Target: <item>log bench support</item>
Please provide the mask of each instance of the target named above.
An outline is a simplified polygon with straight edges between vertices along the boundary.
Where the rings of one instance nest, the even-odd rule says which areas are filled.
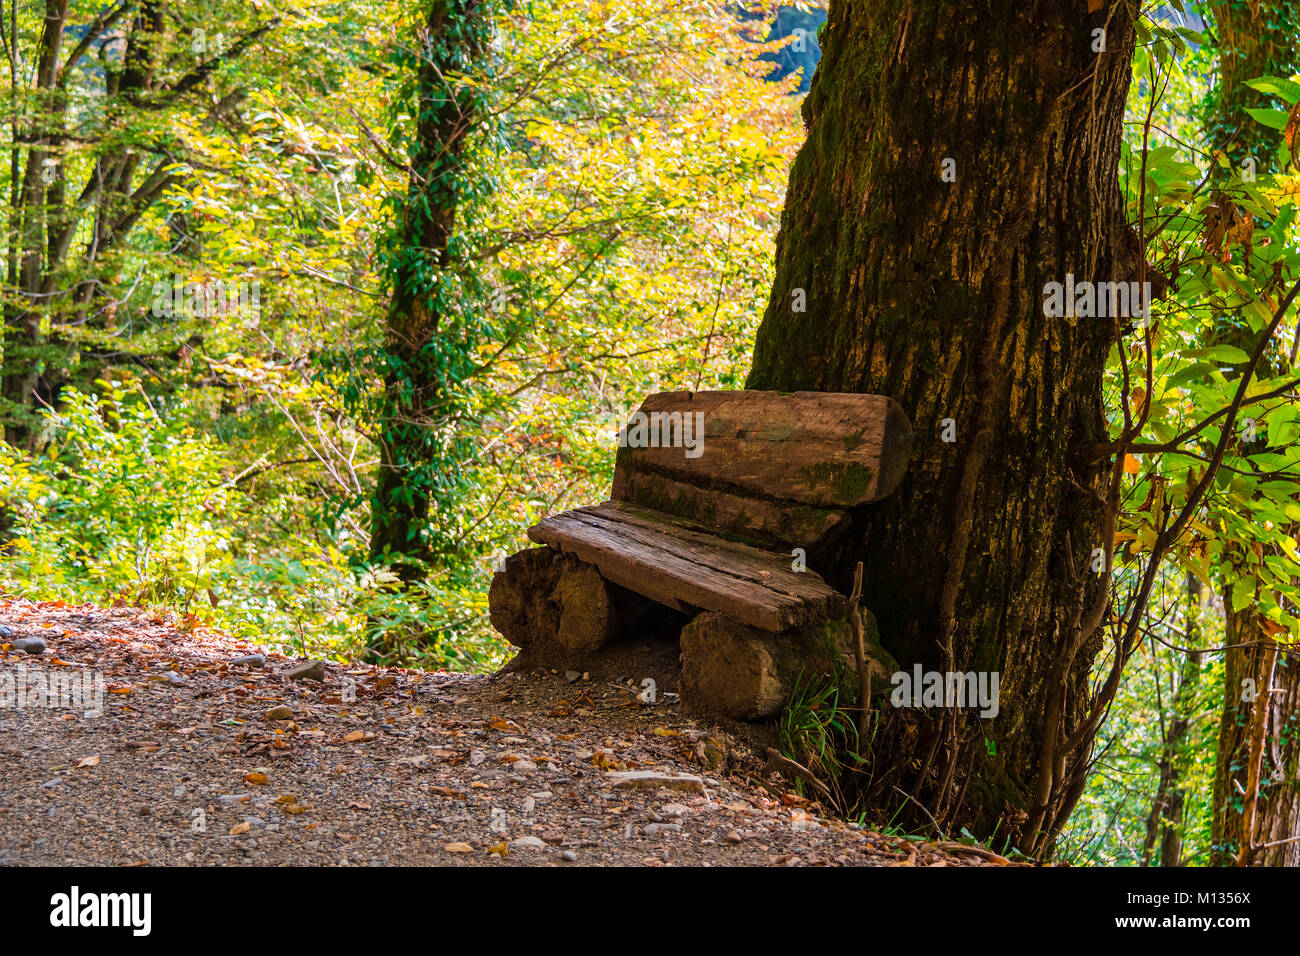
[[[620,446],[610,502],[548,517],[527,533],[540,546],[511,556],[492,582],[489,600],[491,624],[520,649],[520,665],[578,668],[617,636],[651,627],[680,631],[681,701],[688,710],[748,720],[768,719],[781,711],[800,672],[856,672],[845,599],[812,570],[799,568],[791,553],[799,548],[813,564],[849,525],[849,509],[888,496],[904,477],[911,445],[911,426],[898,404],[879,395],[737,391],[655,394],[642,403],[643,421],[666,423],[667,430],[645,447]],[[871,633],[867,641],[873,688],[883,690],[897,665]],[[684,420],[703,422],[703,440],[690,449],[672,442],[672,426]]]

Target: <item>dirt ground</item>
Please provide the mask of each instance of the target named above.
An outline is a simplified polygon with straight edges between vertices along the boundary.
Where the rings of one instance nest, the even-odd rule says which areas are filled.
[[[675,645],[633,643],[602,662],[603,673],[508,672],[478,676],[327,663],[321,681],[285,676],[298,662],[209,629],[147,610],[0,599],[0,622],[13,632],[0,640],[0,865],[682,865],[899,866],[1006,865],[1006,860],[974,847],[918,842],[872,833],[818,814],[780,776],[762,776],[761,740],[681,716],[674,692]],[[87,694],[80,700],[48,699],[85,677]],[[40,655],[17,650],[14,642],[35,636],[46,642]],[[237,659],[264,652],[262,666]]]

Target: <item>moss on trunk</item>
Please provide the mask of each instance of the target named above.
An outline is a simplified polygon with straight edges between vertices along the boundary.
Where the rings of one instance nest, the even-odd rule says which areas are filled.
[[[829,581],[845,588],[854,561],[866,562],[864,602],[879,618],[883,643],[907,667],[1001,671],[1001,712],[990,722],[961,711],[940,716],[890,711],[876,743],[871,802],[886,817],[904,802],[899,789],[924,802],[945,827],[1032,841],[1020,828],[1038,810],[1054,832],[1077,797],[1087,745],[1070,755],[1045,807],[1032,797],[1044,730],[1044,704],[1071,613],[1098,583],[1086,570],[1100,534],[1099,467],[1081,463],[1075,450],[1106,437],[1100,386],[1112,329],[1106,320],[1043,317],[1043,286],[1072,272],[1078,279],[1128,281],[1137,277],[1136,241],[1125,225],[1117,181],[1122,118],[1134,40],[1130,12],[1123,4],[1088,15],[1085,3],[1028,2],[997,7],[898,0],[869,2],[832,2],[823,37],[823,59],[803,108],[809,135],[793,166],[777,253],[777,276],[757,341],[748,388],[872,392],[898,399],[914,424],[915,449],[909,474],[893,497],[861,510]],[[1073,731],[1085,709],[1094,644],[1077,657],[1067,674],[1062,731]],[[805,290],[807,312],[791,311],[793,290]],[[956,423],[957,442],[941,441],[944,418]],[[1094,29],[1105,30],[1106,53],[1093,52]],[[945,160],[955,160],[956,182],[944,180]],[[925,821],[909,800],[901,816]],[[1070,564],[1086,572],[1071,580]]]

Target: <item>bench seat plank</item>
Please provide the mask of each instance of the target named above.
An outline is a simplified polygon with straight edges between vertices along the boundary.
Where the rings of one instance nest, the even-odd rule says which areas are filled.
[[[720,611],[737,622],[774,632],[844,613],[846,600],[812,571],[792,572],[790,556],[767,552],[711,535],[659,514],[622,503],[608,502],[600,506],[583,508],[549,517],[528,531],[531,540],[569,553],[597,567],[605,579],[670,607],[690,613],[700,610]]]

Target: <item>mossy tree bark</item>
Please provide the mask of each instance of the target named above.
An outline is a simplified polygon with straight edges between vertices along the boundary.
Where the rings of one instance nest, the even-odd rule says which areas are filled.
[[[1054,734],[1062,740],[1081,724],[1089,703],[1088,673],[1100,641],[1094,636],[1072,659],[1062,660],[1069,627],[1100,582],[1090,565],[1100,540],[1104,462],[1085,464],[1080,448],[1106,438],[1100,384],[1113,329],[1109,319],[1045,318],[1043,285],[1066,280],[1131,281],[1138,279],[1138,244],[1125,222],[1116,176],[1133,44],[1133,5],[1034,1],[996,6],[892,0],[832,2],[822,37],[824,55],[803,108],[809,135],[793,166],[777,251],[777,277],[757,339],[748,388],[875,392],[898,399],[914,424],[912,470],[893,497],[861,510],[850,546],[819,571],[844,587],[855,561],[866,564],[863,603],[878,617],[883,643],[907,668],[919,660],[929,669],[1001,671],[1001,712],[984,722],[969,711],[923,712],[887,708],[876,739],[868,801],[887,816],[901,805],[909,823],[928,825],[906,794],[924,804],[946,830],[1010,837],[1020,846],[1048,846],[1080,793],[1090,739],[1060,758],[1045,798],[1038,793],[1048,697],[1062,698]],[[956,426],[956,441],[944,442],[944,419]],[[1105,51],[1096,53],[1094,30],[1104,31]]]

